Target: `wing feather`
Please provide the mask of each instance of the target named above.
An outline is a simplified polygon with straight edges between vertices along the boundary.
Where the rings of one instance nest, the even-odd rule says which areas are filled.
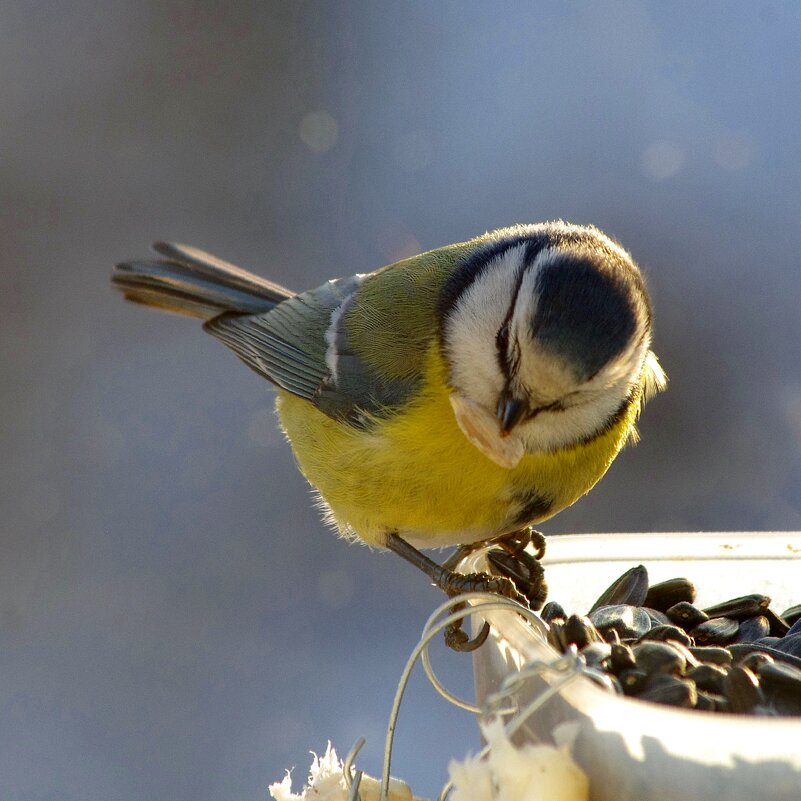
[[[421,387],[427,351],[437,334],[436,304],[440,288],[465,248],[453,246],[412,258],[372,273],[331,281],[318,288],[284,300],[270,310],[259,314],[223,314],[206,323],[205,329],[237,353],[246,364],[278,386],[305,399],[330,416],[358,427],[369,427],[375,418],[393,414]]]
[[[315,403],[324,383],[330,378],[330,370],[326,360],[327,343],[326,334],[331,324],[332,316],[341,305],[358,287],[358,279],[354,277],[329,282],[320,288],[288,298],[268,312],[254,315],[223,314],[205,323],[206,330],[230,348],[252,369],[278,386]]]

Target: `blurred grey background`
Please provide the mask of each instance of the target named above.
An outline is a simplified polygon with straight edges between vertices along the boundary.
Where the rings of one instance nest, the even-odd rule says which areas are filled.
[[[648,274],[657,312],[656,348],[673,381],[643,415],[641,445],[624,453],[592,494],[543,528],[545,532],[801,528],[801,5],[788,2],[395,2],[146,2],[80,2],[0,3],[0,324],[2,331],[0,610],[0,795],[9,801],[185,801],[267,799],[267,785],[294,764],[296,784],[330,737],[344,755],[359,735],[368,737],[358,765],[378,774],[386,720],[401,667],[439,595],[398,558],[339,542],[319,522],[308,491],[273,420],[271,389],[190,321],[123,304],[107,285],[113,262],[145,253],[155,237],[193,243],[299,290],[506,224],[556,218],[596,223],[630,249]],[[473,720],[447,706],[418,677],[402,709],[393,769],[422,794],[437,794],[449,760],[479,746]],[[436,653],[447,685],[469,696],[469,660]]]

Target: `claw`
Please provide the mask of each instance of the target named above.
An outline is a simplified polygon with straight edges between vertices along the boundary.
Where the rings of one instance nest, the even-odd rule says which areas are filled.
[[[530,607],[535,610],[541,609],[547,597],[547,585],[544,580],[544,570],[539,561],[545,553],[545,538],[541,533],[531,528],[521,531],[517,531],[493,541],[494,548],[488,550],[487,557],[491,566],[502,576],[509,578],[516,586],[519,592],[526,597]],[[536,550],[534,554],[529,553],[527,547],[532,544]]]
[[[461,652],[470,652],[475,650],[481,646],[486,640],[490,631],[490,625],[485,621],[480,632],[474,639],[470,640],[467,634],[462,628],[463,619],[448,626],[444,635],[446,645],[453,650]]]
[[[526,597],[529,606],[535,610],[540,609],[547,597],[547,585],[544,579],[544,570],[541,564],[532,558],[530,554],[524,552],[517,556],[512,556],[501,549],[489,550],[486,557],[493,569],[513,582],[520,593]]]
[[[425,572],[438,587],[451,597],[464,593],[475,591],[493,593],[513,600],[529,609],[529,602],[524,594],[519,591],[512,579],[504,575],[494,575],[483,573],[459,574],[450,569],[451,559],[444,566],[438,565],[395,533],[391,532],[387,535],[386,546],[391,550]],[[461,628],[462,620],[449,626],[445,634],[446,643],[455,650],[464,651],[476,650],[487,638],[490,629],[487,623],[475,639],[470,640]]]

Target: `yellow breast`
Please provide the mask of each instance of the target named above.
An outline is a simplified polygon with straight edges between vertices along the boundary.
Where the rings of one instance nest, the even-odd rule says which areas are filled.
[[[445,366],[436,348],[430,349],[424,390],[404,411],[379,422],[372,430],[360,430],[324,415],[309,402],[281,390],[276,408],[304,476],[318,489],[342,535],[355,535],[369,544],[382,545],[387,532],[394,531],[421,547],[431,547],[467,543],[489,538],[547,519],[576,501],[601,478],[633,430],[638,404],[634,403],[616,426],[587,443],[550,453],[528,454],[511,470],[496,465],[468,441],[457,426],[449,400]]]

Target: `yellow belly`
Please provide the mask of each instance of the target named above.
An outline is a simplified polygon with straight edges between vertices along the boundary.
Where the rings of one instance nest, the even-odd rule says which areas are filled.
[[[583,496],[601,477],[628,438],[636,421],[636,402],[616,427],[588,443],[552,453],[527,454],[514,469],[504,469],[487,458],[465,438],[457,425],[448,398],[444,364],[433,350],[430,356],[425,390],[401,413],[379,423],[376,430],[366,431],[335,421],[302,399],[281,390],[277,402],[279,416],[305,478],[318,489],[341,533],[356,536],[372,545],[383,545],[387,533],[392,530],[421,547],[436,547],[487,539],[551,517]],[[519,519],[526,498],[548,498],[548,507],[532,503],[526,520]]]

